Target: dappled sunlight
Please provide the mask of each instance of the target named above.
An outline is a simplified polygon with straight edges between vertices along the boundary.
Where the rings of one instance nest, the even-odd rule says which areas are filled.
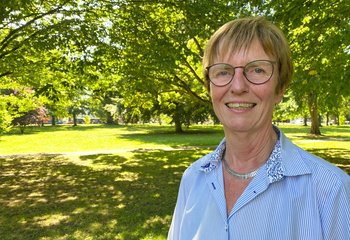
[[[41,227],[48,227],[56,225],[58,225],[63,221],[65,221],[69,219],[69,216],[59,213],[57,214],[49,214],[47,215],[34,217],[33,220],[35,223]]]
[[[29,199],[32,201],[30,202],[43,203],[47,203],[48,201],[48,200],[45,196],[45,194],[39,191],[35,192],[31,192],[28,196],[27,199]]]
[[[89,229],[92,231],[97,231],[102,228],[102,224],[98,222],[94,222],[90,224]]]
[[[115,181],[133,181],[138,180],[139,176],[139,174],[138,173],[130,172],[121,172],[118,177],[115,178]]]
[[[78,207],[72,211],[72,214],[80,214],[84,213],[87,209],[83,207]]]
[[[116,207],[120,209],[125,208],[127,206],[124,204],[118,204]]]
[[[60,199],[59,201],[63,203],[64,202],[73,201],[77,200],[77,196],[72,196],[68,193],[63,193],[59,195],[58,194],[58,199]]]
[[[175,205],[178,186],[182,172],[197,158],[203,154],[201,150],[165,151],[157,150],[155,151],[136,151],[124,155],[112,154],[102,154],[78,156],[50,155],[43,155],[0,158],[0,171],[8,174],[0,175],[0,210],[2,214],[0,218],[1,228],[4,232],[15,232],[14,238],[19,239],[35,234],[37,239],[94,239],[98,238],[109,239],[148,239],[144,236],[162,236],[158,239],[165,239],[170,224],[172,211]],[[4,235],[0,231],[0,238]]]
[[[178,188],[182,174],[189,165],[213,149],[208,147],[170,150],[135,150],[126,153],[110,154],[72,155],[41,155],[0,157],[0,239],[4,239],[4,233],[13,233],[12,239],[24,239],[28,236],[35,236],[35,239],[74,239],[78,240],[93,239],[118,239],[122,240],[137,239],[165,239],[170,223],[177,196]],[[350,148],[346,147],[338,148],[326,148],[307,149],[313,153],[322,157],[350,172]]]
[[[7,201],[2,201],[2,205],[12,208],[10,207],[19,207],[24,204],[25,204],[25,200],[23,199],[10,199]]]
[[[168,215],[164,217],[161,217],[156,215],[146,220],[144,224],[143,223],[143,228],[157,227],[157,226],[166,224],[171,221],[171,215]]]

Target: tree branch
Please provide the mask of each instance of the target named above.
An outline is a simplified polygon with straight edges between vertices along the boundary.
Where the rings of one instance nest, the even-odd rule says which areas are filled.
[[[61,5],[56,8],[52,9],[49,11],[38,15],[27,22],[23,25],[9,32],[8,34],[0,43],[1,49],[0,47],[0,52],[2,52],[7,48],[10,43],[20,36],[20,33],[21,31],[29,26],[37,20],[49,15],[50,15],[59,11],[68,1],[66,1]],[[15,48],[15,50],[17,49],[19,48]],[[5,54],[0,54],[3,55]]]
[[[5,72],[0,74],[0,78],[11,74],[14,72],[8,71]]]
[[[185,82],[176,75],[174,77],[177,82],[181,84],[177,84],[175,83],[173,84],[181,88],[182,88],[188,93],[192,96],[201,101],[202,102],[206,103],[210,103],[211,102],[207,99],[205,99],[201,97],[193,91],[190,88]]]

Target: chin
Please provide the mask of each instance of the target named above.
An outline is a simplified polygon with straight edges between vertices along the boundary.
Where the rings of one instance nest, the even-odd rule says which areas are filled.
[[[232,123],[232,122],[228,124],[223,124],[224,128],[230,131],[239,132],[243,132],[251,130],[252,126],[252,124],[251,124],[246,121],[244,122],[236,122]]]

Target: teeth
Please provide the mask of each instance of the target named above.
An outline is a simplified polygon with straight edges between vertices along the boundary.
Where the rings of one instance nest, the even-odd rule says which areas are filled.
[[[246,108],[250,108],[254,107],[255,104],[251,103],[230,103],[226,105],[230,108],[242,108],[240,109]]]

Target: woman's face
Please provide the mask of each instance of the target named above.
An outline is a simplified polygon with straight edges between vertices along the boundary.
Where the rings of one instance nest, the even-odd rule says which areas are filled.
[[[223,125],[225,130],[237,132],[255,132],[260,130],[263,131],[264,129],[271,128],[272,115],[275,104],[281,100],[283,93],[276,94],[275,91],[278,79],[278,70],[275,63],[273,75],[269,81],[261,85],[254,85],[247,80],[243,74],[243,68],[235,68],[235,74],[232,80],[228,85],[221,87],[216,86],[210,83],[210,93],[214,110],[217,116]],[[246,64],[255,60],[275,60],[267,55],[258,41],[254,41],[250,47],[246,51],[244,49],[232,54],[228,54],[217,59],[214,63],[227,63],[233,66],[245,66]]]

